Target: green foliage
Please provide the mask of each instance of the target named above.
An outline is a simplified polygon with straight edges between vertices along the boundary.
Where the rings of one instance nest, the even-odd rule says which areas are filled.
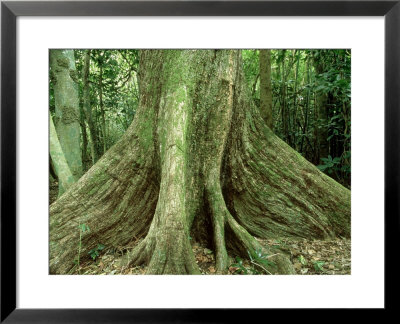
[[[83,223],[84,224],[81,224],[78,226],[81,232],[82,233],[89,232],[90,230],[89,226],[87,224]]]
[[[90,227],[86,224],[81,222],[78,226],[79,232],[79,236],[78,253],[77,257],[74,261],[74,262],[78,269],[78,273],[80,274],[80,259],[82,247],[82,238],[85,233],[89,233],[90,231]],[[95,248],[91,249],[88,253],[88,254],[94,261],[100,254],[100,252],[106,247],[102,244],[98,244]]]
[[[316,261],[313,263],[315,271],[320,272],[324,271],[323,270],[323,265],[326,263],[323,261]]]
[[[131,123],[134,117],[139,101],[139,90],[137,73],[139,60],[139,50],[90,50],[90,57],[89,81],[90,91],[90,103],[92,110],[92,115],[98,140],[95,144],[97,151],[101,154],[119,140]],[[85,52],[84,50],[74,50],[79,83],[80,101],[81,108],[83,105],[83,84],[82,80]],[[82,155],[86,160],[86,164],[91,165],[89,147],[88,145]],[[90,134],[87,122],[83,117],[83,123],[81,122],[81,127],[86,127],[86,134]],[[52,102],[52,82],[50,82],[50,107]],[[100,93],[102,96],[102,101],[100,101]],[[103,127],[103,117],[105,127]]]
[[[262,250],[258,250],[251,252],[247,250],[250,262],[250,266],[246,267],[243,261],[240,257],[236,257],[234,261],[237,261],[229,266],[236,268],[235,273],[238,274],[271,274],[267,269],[272,267],[275,268],[276,264],[268,259],[272,256],[263,254]]]
[[[274,133],[322,170],[346,186],[350,187],[351,172],[350,145],[351,124],[350,120],[351,98],[351,54],[349,50],[271,50],[271,69],[273,129]],[[242,52],[245,76],[255,105],[260,108],[259,50],[243,50]],[[329,159],[329,155],[336,158]]]
[[[322,171],[327,171],[329,175],[330,174],[339,170],[340,168],[340,163],[341,159],[340,157],[336,157],[332,159],[332,158],[329,154],[328,158],[321,158],[321,160],[325,163],[321,165],[316,166]]]
[[[91,249],[88,253],[93,260],[97,260],[96,259],[100,254],[100,252],[106,247],[102,244],[98,244],[96,248]]]
[[[237,274],[248,274],[250,271],[245,267],[244,266],[243,261],[240,257],[236,257],[235,259],[236,263],[231,264],[231,267],[237,268],[235,272]]]
[[[300,255],[298,258],[300,263],[303,265],[306,265],[307,264],[307,260],[303,257],[305,256]]]
[[[257,250],[252,253],[251,254],[248,250],[248,253],[251,263],[258,265],[262,267],[276,267],[276,264],[268,259],[270,256],[266,254],[263,254],[262,250]]]
[[[251,89],[251,94],[255,102],[259,105],[260,100],[259,81],[259,50],[243,50],[242,53],[244,67],[244,71],[247,82]]]

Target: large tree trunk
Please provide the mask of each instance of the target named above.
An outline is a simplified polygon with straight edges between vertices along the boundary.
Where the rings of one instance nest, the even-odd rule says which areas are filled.
[[[228,265],[228,252],[244,255],[263,249],[254,236],[265,238],[288,237],[327,238],[337,235],[350,236],[350,191],[322,173],[272,133],[252,104],[244,79],[240,51],[228,50],[148,50],[140,53],[141,94],[139,107],[133,122],[123,137],[68,191],[50,207],[50,273],[66,273],[72,268],[79,241],[79,223],[87,223],[92,231],[82,236],[82,256],[99,243],[109,247],[121,246],[132,240],[140,241],[135,249],[127,255],[126,264],[148,264],[148,274],[190,274],[199,273],[191,247],[190,237],[208,241],[215,248],[217,271],[224,272]],[[290,263],[281,253],[270,258],[277,265],[267,270],[276,273],[294,273]]]
[[[54,85],[55,107],[55,121],[54,121],[61,146],[71,171],[77,181],[82,174],[82,163],[80,145],[80,116],[78,92],[77,77],[74,58],[74,54],[73,50],[50,50],[50,57],[51,75]]]

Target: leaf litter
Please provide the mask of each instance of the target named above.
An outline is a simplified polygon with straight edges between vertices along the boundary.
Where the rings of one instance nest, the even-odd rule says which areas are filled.
[[[258,239],[261,244],[267,247],[277,248],[290,257],[297,275],[347,275],[351,274],[351,239],[338,239],[328,240],[308,240],[278,239],[264,240]],[[93,275],[142,275],[146,273],[146,266],[121,267],[120,262],[122,255],[133,248],[132,243],[128,246],[115,249],[105,249],[105,252],[94,260],[86,260],[81,262],[79,272],[76,266],[72,274]],[[202,274],[207,275],[213,275],[217,274],[215,263],[215,255],[213,251],[207,247],[202,246],[196,242],[192,242],[192,248],[195,256],[196,262]],[[231,275],[243,274],[243,271],[238,271],[237,264],[235,257],[230,257],[228,270],[226,274]],[[254,265],[247,259],[243,258],[240,265],[247,270],[246,274],[254,274]]]

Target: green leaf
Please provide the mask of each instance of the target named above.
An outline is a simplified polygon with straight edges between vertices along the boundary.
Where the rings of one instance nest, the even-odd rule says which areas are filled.
[[[259,259],[261,260],[256,260],[262,265],[266,267],[270,266],[274,267],[278,267],[277,266],[274,262],[270,261],[267,259]]]
[[[84,223],[81,224],[77,227],[83,232],[81,233],[89,232],[90,230],[89,226]]]
[[[314,264],[314,269],[319,272],[319,271],[323,271],[323,268],[322,268],[325,263],[324,261],[315,261]]]
[[[84,232],[89,231],[89,227],[84,223],[82,224],[80,224],[79,227],[82,232],[82,233],[86,233]]]
[[[300,262],[302,265],[306,265],[307,264],[307,260],[303,257],[305,256],[300,255],[298,258]]]

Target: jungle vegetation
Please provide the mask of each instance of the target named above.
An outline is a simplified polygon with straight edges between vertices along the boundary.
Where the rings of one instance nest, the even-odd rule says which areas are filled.
[[[147,274],[200,274],[192,246],[196,242],[214,251],[216,273],[227,273],[232,255],[256,260],[267,274],[294,274],[293,261],[281,248],[262,245],[259,239],[315,239],[350,238],[351,135],[351,50],[267,50],[69,50],[50,50],[49,104],[50,116],[50,184],[57,187],[57,192],[50,197],[50,246],[49,265],[51,274],[67,274],[77,268],[82,260],[94,259],[105,250],[125,246],[134,240],[134,247],[126,251],[121,261],[124,267],[145,265]]]

